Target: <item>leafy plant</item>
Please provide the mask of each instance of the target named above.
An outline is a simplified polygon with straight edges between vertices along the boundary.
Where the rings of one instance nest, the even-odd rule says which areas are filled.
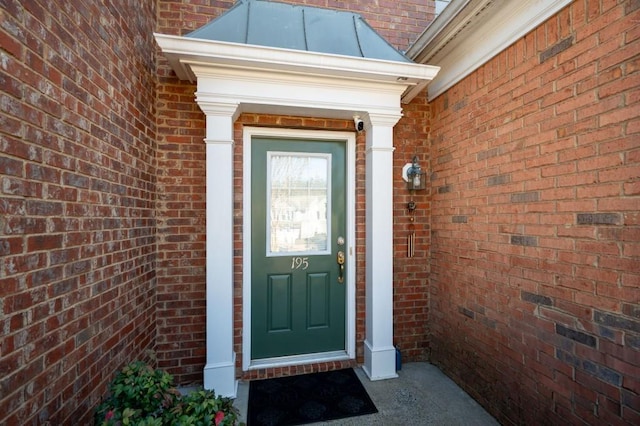
[[[236,424],[237,418],[237,410],[233,405],[231,399],[220,397],[216,398],[215,393],[209,390],[193,391],[181,399],[172,411],[175,416],[175,424],[195,426],[213,425],[220,426],[232,426]]]
[[[136,361],[126,366],[118,372],[109,389],[109,397],[95,410],[95,424],[102,426],[162,426],[169,425],[192,426],[236,426],[238,412],[230,398],[217,397],[213,391],[205,390],[194,391],[183,397],[174,386],[172,376],[164,371],[154,369],[144,362]]]

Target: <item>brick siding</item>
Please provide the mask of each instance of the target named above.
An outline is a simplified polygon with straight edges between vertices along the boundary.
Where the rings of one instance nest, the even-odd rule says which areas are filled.
[[[420,96],[410,104],[403,106],[403,117],[394,127],[394,167],[393,171],[394,185],[394,261],[393,269],[394,277],[394,344],[401,350],[403,361],[427,361],[429,347],[428,338],[428,323],[429,305],[427,285],[430,268],[428,258],[430,251],[430,185],[424,190],[415,191],[412,195],[401,178],[403,166],[417,156],[425,175],[423,179],[429,179],[429,153],[426,147],[430,128],[430,109],[425,96]],[[408,256],[408,238],[412,233],[415,237],[413,258]],[[416,209],[412,215],[407,206],[410,201],[416,202]]]
[[[195,101],[196,85],[178,80],[165,59],[160,54],[158,62],[157,115],[158,160],[157,245],[158,250],[157,269],[157,338],[156,353],[159,366],[173,375],[176,382],[181,384],[202,383],[203,370],[206,360],[206,199],[205,117]],[[164,34],[183,35],[200,27],[233,6],[234,1],[217,1],[207,5],[201,2],[173,1],[159,0],[158,5],[158,21],[156,31]]]
[[[505,424],[572,423],[640,424],[640,158],[638,2],[577,1],[428,105],[423,95],[404,107],[404,116],[394,129],[394,338],[406,361],[433,360]],[[179,81],[156,50],[152,32],[185,35],[230,8],[235,1],[159,0],[155,2],[86,0],[71,2],[5,2],[0,18],[0,231],[0,424],[90,424],[92,411],[118,368],[155,350],[158,365],[174,374],[178,384],[201,382],[205,358],[205,121],[194,99],[195,85]],[[431,19],[434,5],[418,0],[395,2],[311,0],[295,3],[357,11],[395,47],[405,50]],[[242,188],[240,183],[243,125],[351,130],[352,121],[242,114],[235,126],[235,350],[242,359]],[[356,149],[357,361],[362,363],[365,332],[365,166],[364,135],[358,135]],[[402,166],[416,154],[432,180],[426,190],[410,195],[400,178]],[[253,371],[243,376],[250,379],[345,367],[352,362]],[[415,257],[407,258],[407,235],[416,233]],[[411,199],[418,205],[413,222],[406,206]]]
[[[0,424],[14,425],[49,424],[92,424],[92,407],[100,400],[114,372],[126,362],[142,357],[155,343],[156,228],[155,219],[156,172],[155,97],[156,66],[154,49],[155,3],[132,0],[117,3],[88,1],[54,2],[42,1],[4,2],[0,14],[0,298]]]
[[[640,197],[640,135],[638,2],[577,1],[504,51],[432,103],[431,163],[434,174],[431,211],[430,344],[432,359],[505,424],[640,424]]]
[[[157,157],[157,185],[158,191],[156,217],[157,221],[157,341],[156,348],[159,366],[174,375],[177,383],[201,382],[206,353],[205,325],[206,257],[206,219],[205,146],[204,142],[205,130],[204,115],[195,102],[193,85],[178,82],[175,76],[166,76],[166,68],[159,67],[159,74],[157,110],[157,130],[158,134]]]

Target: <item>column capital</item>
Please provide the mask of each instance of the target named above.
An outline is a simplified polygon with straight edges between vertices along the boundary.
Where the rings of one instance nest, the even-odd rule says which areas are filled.
[[[397,122],[402,118],[403,114],[399,111],[398,113],[386,113],[368,112],[362,116],[362,118],[365,124],[365,129],[368,130],[375,126],[386,127],[394,127]]]
[[[240,104],[237,102],[223,102],[207,99],[207,95],[203,96],[197,92],[197,103],[201,110],[205,113],[206,119],[206,133],[205,142],[210,144],[214,141],[229,143],[233,143],[233,125],[240,113]]]
[[[237,102],[222,102],[208,99],[209,96],[196,91],[196,101],[201,110],[208,116],[231,117],[232,121],[236,120],[240,113],[240,104]]]

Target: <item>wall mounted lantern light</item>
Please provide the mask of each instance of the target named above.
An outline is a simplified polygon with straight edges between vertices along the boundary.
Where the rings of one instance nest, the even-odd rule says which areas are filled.
[[[418,157],[414,156],[411,163],[407,163],[403,168],[402,175],[404,181],[407,182],[407,188],[411,191],[418,190],[422,190],[426,188],[426,181],[424,173],[422,170],[418,161]]]

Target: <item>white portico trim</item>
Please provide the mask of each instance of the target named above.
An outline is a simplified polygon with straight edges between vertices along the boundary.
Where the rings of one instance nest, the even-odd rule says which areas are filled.
[[[198,103],[206,116],[206,161],[207,165],[206,182],[206,206],[222,205],[226,208],[207,208],[206,271],[206,297],[207,301],[206,310],[206,364],[204,370],[204,388],[215,389],[216,393],[236,397],[237,383],[235,376],[235,353],[233,349],[233,161],[233,124],[239,111],[238,104],[209,102],[203,100]]]
[[[431,25],[427,27],[411,47],[407,50],[406,55],[419,63],[437,63],[442,70],[429,86],[427,99],[432,100],[469,75],[500,52],[521,38],[570,4],[574,0],[452,0]]]
[[[393,128],[398,120],[394,116],[370,113],[365,121],[366,137],[366,231],[367,238],[366,257],[366,336],[364,344],[364,354],[365,362],[363,368],[370,379],[375,380],[397,377],[395,366],[396,351],[393,345],[393,189],[391,184],[393,180],[392,172],[393,154]]]
[[[395,377],[395,350],[393,346],[392,315],[393,311],[392,188],[393,127],[401,117],[401,98],[412,87],[425,85],[439,72],[437,67],[403,62],[385,61],[196,39],[155,34],[158,44],[180,78],[197,81],[196,101],[206,115],[207,231],[207,356],[204,371],[204,385],[222,395],[234,397],[236,392],[233,309],[233,123],[241,112],[349,119],[358,114],[365,121],[366,141],[366,208],[367,234],[365,371],[372,380]]]

